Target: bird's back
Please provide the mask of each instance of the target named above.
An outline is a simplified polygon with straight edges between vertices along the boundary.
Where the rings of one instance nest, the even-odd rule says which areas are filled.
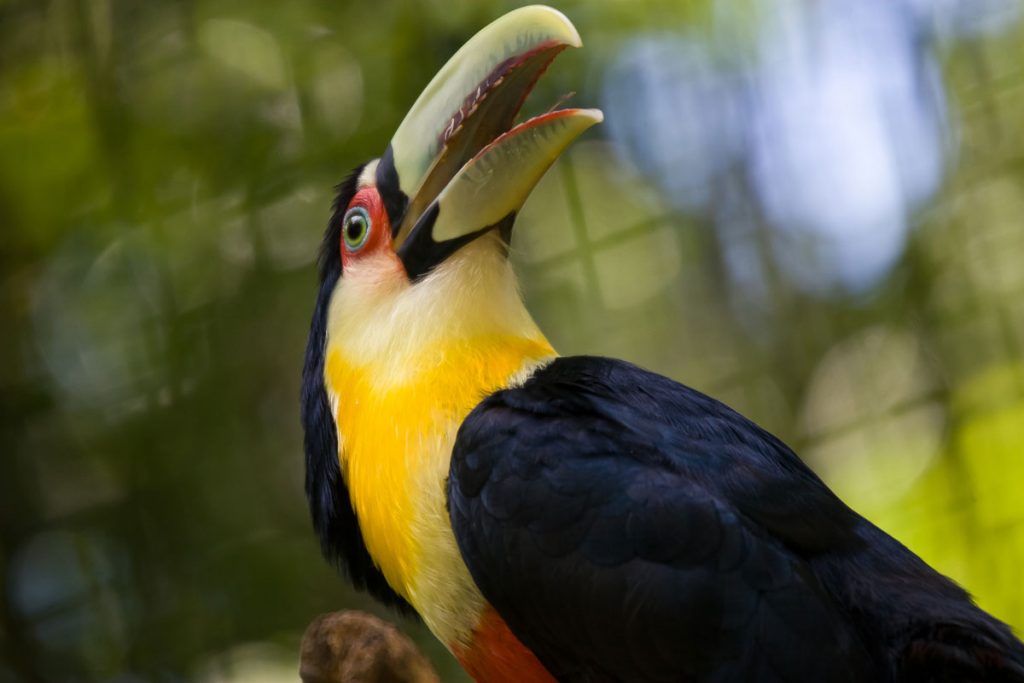
[[[950,683],[968,681],[1003,681],[1024,682],[1024,647],[1007,626],[977,607],[966,591],[930,567],[896,540],[865,520],[860,519],[858,533],[863,539],[863,547],[852,553],[828,554],[811,560],[812,569],[829,592],[846,606],[852,622],[873,650],[873,656],[885,664],[888,680],[904,683]]]
[[[848,508],[782,442],[722,404],[694,390],[621,361],[577,356],[556,360],[519,387],[499,392],[484,400],[466,420],[456,441],[449,484],[449,508],[458,543],[475,581],[512,630],[561,680],[1024,681],[1024,648],[1006,626],[974,606],[966,592],[928,566],[906,548]]]

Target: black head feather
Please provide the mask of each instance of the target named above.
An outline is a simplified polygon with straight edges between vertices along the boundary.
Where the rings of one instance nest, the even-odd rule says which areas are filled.
[[[358,167],[338,187],[330,221],[326,230],[319,257],[319,288],[306,350],[301,395],[301,415],[304,431],[304,444],[306,467],[305,488],[314,528],[319,535],[322,551],[328,559],[346,573],[357,588],[368,590],[374,597],[409,614],[414,614],[412,607],[391,588],[367,551],[339,464],[337,434],[324,381],[325,348],[328,310],[331,296],[343,271],[339,249],[343,217],[349,203],[356,192],[358,179],[363,167]]]

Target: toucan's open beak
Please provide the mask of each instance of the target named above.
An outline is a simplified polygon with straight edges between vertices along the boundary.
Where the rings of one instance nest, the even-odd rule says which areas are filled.
[[[561,49],[582,45],[576,29],[562,13],[544,6],[530,6],[511,11],[477,33],[446,64],[423,91],[399,127],[377,168],[377,185],[391,220],[394,245],[412,280],[423,275],[465,243],[495,227],[510,227],[515,215],[546,170],[575,138],[604,117],[595,109],[557,109],[514,126],[515,117],[539,77]]]

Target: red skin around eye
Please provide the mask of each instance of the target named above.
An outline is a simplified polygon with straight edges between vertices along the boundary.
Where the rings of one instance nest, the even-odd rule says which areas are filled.
[[[365,243],[355,252],[351,251],[346,244],[342,233],[339,246],[341,253],[343,268],[362,259],[374,254],[378,254],[383,250],[390,252],[391,242],[391,229],[388,218],[379,194],[376,188],[365,188],[358,191],[349,204],[348,209],[359,206],[366,210],[370,219],[369,234]]]

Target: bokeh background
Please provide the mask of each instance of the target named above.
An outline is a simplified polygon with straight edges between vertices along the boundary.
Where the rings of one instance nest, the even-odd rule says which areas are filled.
[[[422,86],[466,37],[517,3],[450,0],[254,3],[231,0],[2,0],[0,15],[0,682],[295,681],[298,637],[315,614],[347,606],[376,610],[321,561],[305,508],[297,395],[304,344],[315,291],[314,258],[335,185],[351,166],[378,155]],[[541,112],[572,91],[571,104],[603,107],[607,120],[552,169],[521,216],[513,249],[530,307],[561,352],[624,357],[720,397],[786,439],[849,503],[971,590],[985,609],[1024,629],[1024,9],[1018,0],[622,0],[561,3],[587,45],[558,59],[527,108]],[[450,681],[462,675],[420,625],[402,621]]]

